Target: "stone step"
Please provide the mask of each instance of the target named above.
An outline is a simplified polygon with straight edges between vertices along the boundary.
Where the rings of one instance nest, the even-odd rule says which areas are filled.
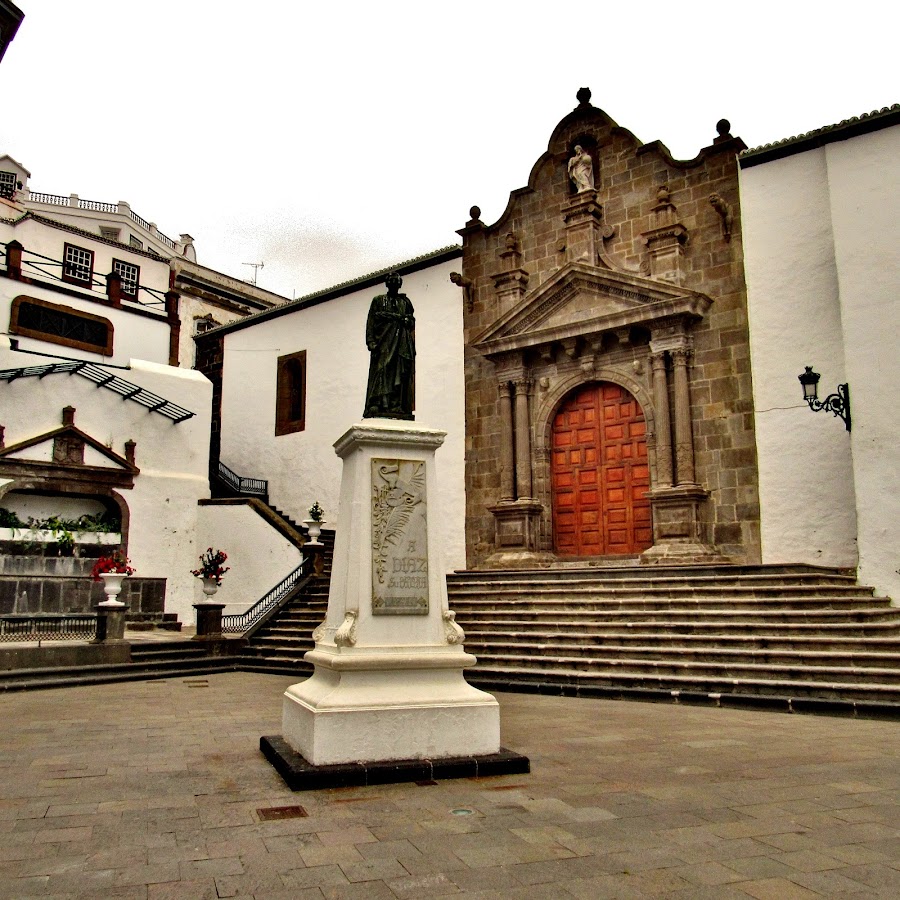
[[[688,585],[666,586],[648,583],[634,586],[582,585],[551,585],[535,586],[523,584],[493,587],[472,585],[455,587],[449,594],[450,605],[454,608],[464,603],[478,604],[528,602],[536,604],[547,603],[624,602],[630,601],[685,602],[724,604],[740,602],[818,602],[833,598],[838,601],[847,602],[855,600],[891,604],[888,598],[875,598],[871,588],[836,585],[766,587],[740,586],[723,587]]]
[[[68,667],[51,667],[36,669],[21,669],[0,673],[0,692],[49,688],[133,680],[141,680],[188,676],[236,670],[235,657],[210,657],[204,655],[196,658],[185,656],[170,659],[148,660],[138,662]]]
[[[884,684],[859,681],[830,682],[797,678],[762,677],[751,675],[740,677],[725,675],[699,677],[694,673],[670,674],[659,672],[636,672],[620,670],[582,671],[574,672],[565,666],[536,670],[513,665],[496,663],[467,670],[466,678],[472,685],[502,687],[515,691],[519,685],[539,685],[549,693],[553,687],[562,688],[568,685],[588,685],[606,688],[664,692],[683,691],[722,695],[731,694],[748,694],[764,697],[797,697],[896,704],[896,714],[900,716],[900,686],[896,682]]]
[[[886,637],[868,635],[864,638],[832,636],[815,633],[808,636],[788,636],[776,631],[767,634],[749,635],[740,632],[734,635],[722,634],[700,635],[661,631],[640,631],[632,630],[616,633],[600,630],[549,630],[542,624],[530,631],[523,630],[501,632],[470,626],[466,629],[466,647],[487,646],[501,642],[526,645],[535,648],[554,642],[574,646],[597,647],[604,646],[652,648],[671,653],[693,652],[708,648],[712,650],[787,651],[802,653],[832,652],[849,654],[871,652],[900,653],[900,634]]]
[[[841,683],[862,681],[867,684],[894,685],[900,695],[900,668],[842,666],[838,665],[798,666],[741,661],[687,660],[672,657],[660,660],[599,655],[544,654],[534,655],[509,652],[493,649],[480,655],[477,665],[484,668],[509,667],[536,672],[546,670],[595,673],[614,672],[653,677],[660,675],[687,675],[699,679],[735,679],[758,678],[788,680],[799,678],[807,682]]]
[[[451,573],[447,575],[447,584],[451,591],[468,584],[481,586],[593,584],[615,586],[634,584],[659,584],[666,585],[691,584],[722,587],[740,585],[763,587],[785,585],[857,585],[856,575],[839,570],[810,567],[806,570],[794,572],[783,571],[778,567],[710,567],[697,571],[689,567],[667,566],[654,568],[646,567],[634,567],[615,569],[543,569],[526,572],[483,570]]]
[[[702,599],[631,598],[547,599],[538,597],[497,600],[488,596],[480,599],[453,597],[450,605],[459,615],[480,616],[528,614],[534,616],[552,617],[567,613],[583,613],[596,612],[602,615],[618,612],[625,614],[653,612],[673,614],[766,613],[778,614],[785,612],[808,613],[822,610],[856,612],[876,611],[893,614],[900,619],[900,609],[891,606],[887,599],[864,597],[855,598],[829,597],[791,599],[779,598],[735,598],[729,597]]]
[[[668,614],[660,610],[604,610],[596,609],[580,611],[562,610],[551,616],[541,615],[529,610],[473,616],[462,610],[456,609],[456,620],[464,629],[478,625],[501,632],[511,629],[523,629],[536,625],[545,628],[552,622],[558,630],[587,629],[609,629],[634,631],[675,630],[686,633],[720,627],[732,632],[738,626],[756,629],[757,635],[760,628],[809,628],[815,626],[852,626],[856,628],[877,628],[900,633],[900,615],[895,611],[865,608],[850,610],[820,609],[806,610],[702,610],[675,610]]]
[[[860,641],[854,649],[834,649],[820,650],[723,647],[710,643],[698,646],[673,645],[663,646],[648,644],[619,644],[611,642],[577,644],[552,638],[539,643],[490,638],[483,640],[466,635],[465,649],[484,660],[496,654],[527,655],[528,659],[567,657],[585,659],[592,661],[633,659],[658,662],[677,660],[678,664],[694,662],[744,663],[800,666],[876,667],[894,670],[900,680],[900,650],[887,650],[863,649],[866,645]]]

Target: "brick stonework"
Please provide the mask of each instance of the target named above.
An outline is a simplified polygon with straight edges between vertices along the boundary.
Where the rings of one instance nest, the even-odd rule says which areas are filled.
[[[524,376],[532,384],[528,401],[534,498],[542,503],[534,549],[546,559],[553,548],[549,485],[549,427],[565,394],[587,381],[611,380],[621,384],[637,396],[648,420],[651,481],[658,476],[651,343],[665,342],[666,322],[652,317],[645,324],[565,336],[560,328],[546,344],[505,353],[485,351],[485,335],[527,303],[568,264],[577,263],[621,276],[623,283],[697,292],[712,300],[708,307],[678,320],[689,361],[690,413],[694,455],[696,510],[699,537],[725,557],[754,563],[760,559],[759,510],[747,314],[740,220],[737,154],[745,145],[728,134],[728,122],[719,123],[719,137],[689,162],[676,161],[659,141],[645,145],[585,100],[559,123],[524,187],[513,191],[503,217],[491,227],[480,222],[477,207],[463,230],[463,277],[472,282],[465,317],[467,564],[481,566],[496,549],[496,516],[489,510],[501,500],[503,416],[497,382]],[[593,157],[596,193],[575,194],[567,176],[567,163],[578,143]],[[672,352],[666,355],[674,466],[687,465],[677,444]],[[600,306],[592,312],[576,286],[573,295],[581,298],[576,319],[602,314],[608,287],[599,288]]]

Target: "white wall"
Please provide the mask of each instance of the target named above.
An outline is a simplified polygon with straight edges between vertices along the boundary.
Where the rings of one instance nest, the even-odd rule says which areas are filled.
[[[224,615],[244,612],[297,567],[303,558],[301,552],[248,505],[212,505],[199,507],[198,516],[196,569],[200,566],[199,556],[209,547],[226,552],[229,557],[224,565],[232,567],[224,576],[222,586],[215,596],[216,602],[225,603]],[[204,599],[200,579],[194,578],[196,603]]]
[[[324,506],[329,524],[335,528],[342,466],[331,445],[354,423],[362,419],[369,361],[365,340],[365,324],[371,299],[386,289],[378,285],[225,335],[221,461],[243,476],[268,478],[271,503],[298,519],[305,519],[307,509],[316,499]],[[449,281],[449,273],[459,267],[458,259],[404,276],[402,289],[414,304],[416,319],[416,422],[449,432],[436,457],[440,490],[439,503],[444,524],[444,557],[448,569],[464,567],[464,410],[462,292]],[[302,350],[307,350],[307,396],[306,429],[296,434],[274,436],[277,357]]]
[[[900,299],[897,291],[900,256],[900,126],[826,146],[836,263],[841,295],[841,310],[847,377],[851,390],[853,468],[857,499],[860,580],[877,586],[900,604],[900,403],[896,398],[900,383],[900,362],[897,345],[900,334]]]
[[[895,296],[897,264],[897,159],[900,130],[894,128],[835,143],[741,170],[741,190],[760,480],[763,561],[858,566],[861,580],[900,600],[896,547],[900,546],[900,453],[897,448],[898,405],[889,399],[900,380],[895,349],[898,321]],[[848,434],[842,421],[825,412],[812,413],[804,402],[797,377],[808,364],[821,374],[820,400],[844,382],[850,383],[853,430]]]
[[[134,359],[120,376],[196,413],[194,417],[178,424],[164,417],[76,375],[53,375],[43,378],[23,378],[0,384],[0,424],[4,424],[7,447],[59,427],[63,406],[75,406],[75,426],[123,457],[125,441],[136,441],[136,463],[141,471],[135,478],[133,489],[120,491],[130,510],[129,554],[140,576],[167,578],[167,611],[177,613],[183,622],[193,622],[194,580],[190,573],[200,552],[196,543],[198,499],[209,497],[207,466],[212,385],[202,374]],[[0,350],[0,369],[39,364],[41,359],[4,349]]]

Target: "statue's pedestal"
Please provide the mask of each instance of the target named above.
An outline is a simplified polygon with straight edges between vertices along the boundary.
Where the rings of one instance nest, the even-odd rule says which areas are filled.
[[[299,787],[370,783],[376,769],[379,781],[417,780],[447,769],[452,777],[491,773],[528,771],[528,759],[500,749],[499,708],[494,696],[469,686],[462,673],[476,658],[463,650],[463,635],[449,611],[443,565],[434,454],[445,433],[404,422],[371,418],[350,428],[334,445],[344,462],[339,515],[327,615],[314,634],[317,646],[304,657],[316,667],[312,677],[289,688],[283,698],[283,738],[263,738],[263,750],[294,788],[285,769],[313,773]],[[323,772],[323,783],[316,784],[315,770]],[[463,772],[454,764],[466,762],[470,767]]]

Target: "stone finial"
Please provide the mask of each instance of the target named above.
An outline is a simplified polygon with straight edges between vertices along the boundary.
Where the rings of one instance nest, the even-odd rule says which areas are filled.
[[[481,214],[481,209],[477,205],[473,205],[469,210],[470,220],[466,223],[468,227],[469,226],[481,224],[480,216]]]
[[[730,132],[731,124],[729,120],[722,118],[716,124],[716,128],[718,135],[713,142],[714,145],[723,143],[734,140]]]
[[[69,426],[74,425],[74,421],[76,408],[72,406],[67,406],[62,409],[62,424],[65,426]]]
[[[721,219],[722,235],[725,242],[730,242],[732,232],[733,220],[733,215],[731,207],[718,193],[712,193],[709,198],[710,203]]]
[[[508,232],[505,237],[505,244],[508,251],[516,252],[518,249],[518,241],[516,236],[514,232]]]
[[[590,88],[582,87],[577,90],[576,97],[581,107],[589,106],[591,97],[592,96]]]
[[[671,195],[667,184],[660,184],[657,189],[657,202],[660,204],[669,204],[671,201]]]
[[[133,465],[135,462],[135,458],[136,442],[133,440],[129,440],[124,443],[125,457],[128,462]]]

